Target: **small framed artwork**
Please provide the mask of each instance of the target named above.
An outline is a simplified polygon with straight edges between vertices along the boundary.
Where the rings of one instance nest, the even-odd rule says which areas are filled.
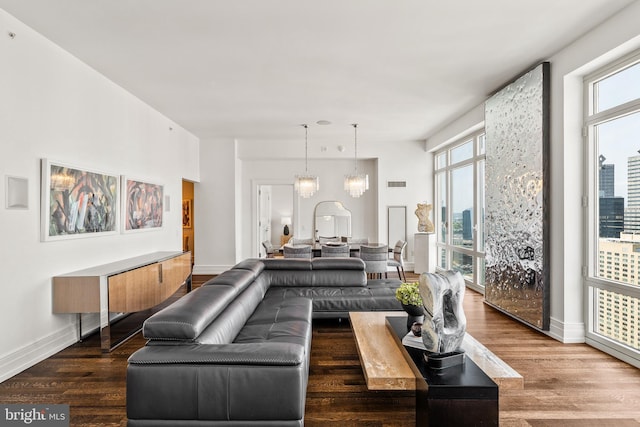
[[[147,182],[122,176],[123,200],[123,232],[127,232],[157,229],[163,227],[163,205],[164,197],[162,185]]]
[[[183,228],[187,228],[188,229],[192,228],[192,200],[190,199],[186,199],[182,201],[182,216]]]
[[[119,180],[118,176],[96,171],[89,170],[43,159],[42,163],[41,212],[41,239],[45,241],[113,234],[118,233],[118,226]]]

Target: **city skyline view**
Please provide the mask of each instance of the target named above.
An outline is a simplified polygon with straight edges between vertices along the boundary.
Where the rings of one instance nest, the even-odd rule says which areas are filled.
[[[640,113],[634,113],[599,124],[595,128],[595,135],[598,153],[596,159],[601,155],[606,158],[604,164],[615,164],[615,197],[624,197],[626,207],[628,195],[627,181],[628,175],[628,158],[640,155]],[[640,97],[640,62],[636,64],[605,78],[594,85],[595,99],[594,112],[598,113],[633,100]]]

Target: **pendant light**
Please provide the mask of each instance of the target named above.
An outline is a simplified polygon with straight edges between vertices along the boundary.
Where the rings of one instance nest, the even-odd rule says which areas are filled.
[[[368,175],[366,174],[358,174],[357,146],[357,124],[351,124],[354,128],[355,156],[355,167],[354,174],[345,176],[344,187],[345,191],[349,193],[351,197],[357,198],[361,196],[369,188]]]
[[[302,125],[305,129],[305,171],[304,175],[295,175],[295,181],[294,186],[297,193],[303,198],[310,198],[319,188],[319,181],[318,177],[314,175],[310,175],[308,172],[308,127],[306,123]]]

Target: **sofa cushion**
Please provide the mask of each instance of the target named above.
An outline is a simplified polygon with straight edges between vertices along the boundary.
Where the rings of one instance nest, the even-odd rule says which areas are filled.
[[[365,265],[364,261],[359,258],[354,257],[346,258],[336,258],[326,257],[324,258],[320,257],[318,258],[314,258],[311,260],[312,270],[354,270],[365,271]]]
[[[243,269],[231,269],[224,272],[207,281],[201,286],[218,285],[225,285],[240,289],[243,289],[255,279],[255,275],[252,271]]]
[[[295,343],[308,347],[310,343],[312,314],[312,307],[310,299],[297,297],[279,301],[271,300],[267,303],[260,304],[241,330],[233,342],[238,343],[279,342]]]
[[[312,259],[264,259],[265,269],[261,275],[266,277],[269,282],[269,286],[284,287],[366,287],[367,280],[363,261],[356,258],[316,258]]]
[[[267,258],[262,260],[265,270],[282,270],[295,271],[299,270],[304,271],[311,271],[312,267],[311,260],[307,259],[293,258]]]
[[[296,297],[278,301],[273,300],[268,304],[260,304],[250,318],[246,322],[247,325],[258,324],[271,324],[284,321],[289,321],[293,320],[300,321],[311,322],[311,301],[306,298],[300,298]]]
[[[333,270],[314,270],[312,277],[311,287],[366,287],[367,283],[367,278],[364,270],[358,270],[348,269],[340,270],[337,269]]]
[[[219,344],[232,342],[256,309],[262,303],[266,290],[260,283],[264,283],[264,279],[258,278],[253,284],[246,289],[214,319],[203,330],[195,341],[201,344]],[[208,287],[216,287],[214,284]]]
[[[194,341],[210,323],[222,312],[238,293],[232,286],[203,286],[194,290],[177,301],[148,318],[143,325],[143,337],[152,340],[177,341]]]
[[[192,426],[231,425],[277,426],[300,425],[304,414],[308,366],[306,350],[300,345],[284,343],[258,343],[249,345],[242,344],[204,345],[185,345],[168,348],[148,347],[139,350],[130,357],[127,372],[127,414],[129,426]]]
[[[322,317],[321,314],[332,313],[344,314],[350,311],[395,311],[403,309],[395,297],[395,290],[400,282],[396,281],[387,285],[375,285],[371,287],[317,287],[313,288],[303,287],[271,287],[265,296],[265,303],[272,304],[276,301],[286,301],[293,298],[300,297],[310,298],[313,302],[313,311],[314,317]]]
[[[267,324],[259,324],[245,325],[240,332],[233,343],[252,343],[275,342],[297,344],[305,346],[308,341],[310,327],[308,323],[300,321],[292,321],[294,320],[274,323],[269,325]]]
[[[246,259],[235,265],[233,269],[247,270],[252,272],[254,277],[258,277],[259,274],[264,270],[265,266],[261,260],[257,259]]]
[[[298,287],[303,286],[309,287],[313,286],[313,277],[310,270],[305,271],[299,270],[293,270],[265,269],[262,274],[269,283],[269,287],[275,286],[286,287]]]
[[[186,295],[177,301],[148,318],[143,324],[143,335],[146,339],[170,342],[195,341],[201,342],[204,331],[208,329],[212,323],[223,324],[227,322],[226,327],[221,327],[216,339],[208,343],[219,343],[230,342],[237,333],[244,322],[262,299],[267,288],[264,279],[259,278],[254,280],[252,271],[239,269],[229,270],[208,281],[199,288]],[[241,307],[245,314],[232,321],[226,321],[222,315],[228,306],[237,306],[241,296],[249,288],[256,288],[254,297],[249,300]]]

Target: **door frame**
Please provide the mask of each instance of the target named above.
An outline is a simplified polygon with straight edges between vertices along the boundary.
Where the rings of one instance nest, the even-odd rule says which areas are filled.
[[[261,179],[259,180],[252,180],[252,199],[253,203],[251,211],[252,221],[252,241],[255,243],[252,245],[251,256],[254,257],[259,257],[261,252],[261,244],[259,228],[260,197],[259,193],[261,186],[287,186],[291,187],[293,196],[292,200],[293,208],[293,235],[298,234],[299,220],[299,198],[295,192],[293,182],[286,180],[277,180]]]

